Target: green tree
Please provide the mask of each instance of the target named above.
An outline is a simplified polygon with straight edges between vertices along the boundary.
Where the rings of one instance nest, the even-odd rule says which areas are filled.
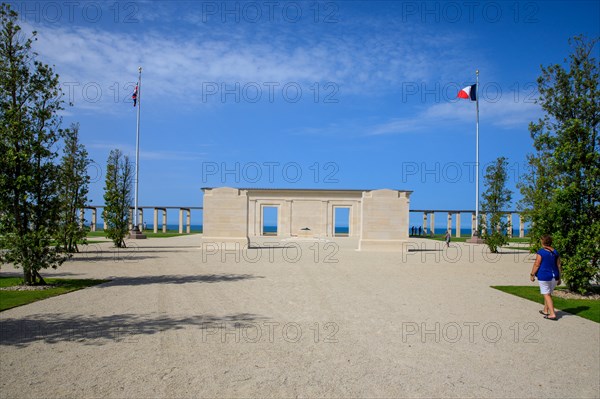
[[[520,206],[531,223],[531,242],[532,250],[539,247],[539,238],[544,234],[552,234],[555,246],[561,255],[563,266],[563,277],[569,289],[583,293],[589,290],[591,283],[598,280],[600,265],[600,140],[598,126],[600,120],[599,65],[593,55],[599,38],[589,41],[580,36],[570,40],[573,50],[564,66],[557,64],[542,68],[542,73],[538,80],[539,102],[545,114],[543,118],[529,125],[535,153],[528,156],[530,170],[519,185],[523,196]]]
[[[62,119],[57,115],[62,108],[62,94],[60,90],[58,77],[49,66],[37,60],[37,55],[31,48],[36,32],[26,39],[17,23],[18,15],[3,3],[0,7],[1,30],[0,35],[0,239],[0,247],[4,249],[0,256],[0,261],[22,268],[25,284],[45,283],[38,270],[59,265],[67,258],[53,242],[59,215],[59,200],[57,187],[59,167],[54,161],[57,155],[56,147],[64,132],[60,127]]]
[[[133,171],[132,165],[129,160],[128,156],[124,156],[120,150],[116,149],[110,152],[107,164],[104,195],[105,207],[103,211],[103,218],[107,225],[106,236],[113,241],[116,247],[121,248],[126,247],[124,238],[128,235],[130,222],[129,217],[129,212],[132,201],[132,193]]]
[[[505,157],[498,157],[495,162],[487,167],[484,179],[485,192],[482,195],[482,206],[483,214],[480,223],[480,231],[485,232],[481,235],[492,253],[497,253],[499,247],[506,245],[508,241],[506,233],[509,226],[508,220],[502,211],[506,211],[510,205],[512,198],[512,192],[506,186],[508,179],[508,175],[507,171],[508,165],[507,161]]]
[[[79,141],[79,124],[73,124],[70,129],[66,129],[65,145],[63,151],[63,156],[61,162],[59,196],[61,204],[59,230],[56,237],[65,252],[71,253],[78,252],[77,242],[85,242],[85,238],[88,230],[84,225],[78,214],[84,207],[87,202],[87,196],[90,178],[87,173],[87,169],[91,161],[85,148]]]

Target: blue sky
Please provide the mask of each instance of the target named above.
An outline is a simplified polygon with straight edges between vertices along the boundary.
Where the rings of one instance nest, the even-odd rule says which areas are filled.
[[[512,188],[526,169],[525,157],[532,149],[527,125],[541,116],[534,86],[542,65],[561,63],[570,51],[568,39],[575,35],[599,36],[600,5],[598,1],[468,2],[377,1],[300,2],[144,1],[118,2],[27,2],[11,2],[20,15],[23,28],[40,32],[35,48],[43,61],[55,66],[67,99],[73,104],[64,110],[64,125],[79,121],[81,138],[94,162],[90,198],[95,205],[103,203],[104,168],[109,151],[117,147],[135,159],[136,110],[130,101],[138,66],[142,67],[139,205],[202,206],[201,186],[357,189],[386,188],[413,190],[412,209],[474,209],[475,103],[455,98],[457,90],[475,81],[475,70],[480,69],[480,170],[501,155],[509,158]]]

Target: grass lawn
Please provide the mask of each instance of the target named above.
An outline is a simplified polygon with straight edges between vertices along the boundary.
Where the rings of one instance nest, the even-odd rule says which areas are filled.
[[[181,234],[176,230],[167,230],[166,234],[161,231],[157,232],[158,233],[153,233],[153,231],[144,231],[143,233],[146,237],[151,238],[165,238],[179,236],[195,234],[199,234],[201,232],[193,231],[189,234]],[[101,237],[105,238],[106,236],[104,231],[100,230],[93,232],[88,232],[87,236],[88,238],[93,237]]]
[[[554,306],[557,309],[600,323],[600,300],[574,299],[565,299],[553,296]],[[492,286],[492,288],[526,299],[539,303],[543,306],[543,298],[539,291],[539,287],[535,286]]]
[[[106,282],[109,280],[81,279],[59,279],[49,278],[44,280],[49,284],[55,284],[56,286],[50,289],[30,291],[8,291],[0,290],[0,311],[34,302],[40,300],[74,291]],[[19,277],[0,277],[0,287],[6,287],[19,285],[23,280]]]

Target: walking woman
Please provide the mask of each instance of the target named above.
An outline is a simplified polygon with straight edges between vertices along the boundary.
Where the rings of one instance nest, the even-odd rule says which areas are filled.
[[[541,239],[542,248],[538,252],[531,271],[530,280],[533,282],[537,276],[540,288],[540,291],[544,298],[544,309],[540,311],[544,318],[550,320],[557,320],[553,303],[552,294],[556,286],[561,284],[561,278],[562,270],[560,258],[558,253],[552,246],[552,237],[549,235],[543,235]]]

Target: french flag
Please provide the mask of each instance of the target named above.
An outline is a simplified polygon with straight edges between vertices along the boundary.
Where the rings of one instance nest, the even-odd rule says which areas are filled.
[[[459,91],[458,96],[456,97],[463,99],[470,99],[471,101],[475,101],[477,100],[476,93],[477,92],[476,88],[477,84],[473,84],[473,85],[468,86]]]
[[[138,86],[136,83],[136,86],[132,95],[133,102],[133,106],[135,107],[137,102],[138,94]]]

